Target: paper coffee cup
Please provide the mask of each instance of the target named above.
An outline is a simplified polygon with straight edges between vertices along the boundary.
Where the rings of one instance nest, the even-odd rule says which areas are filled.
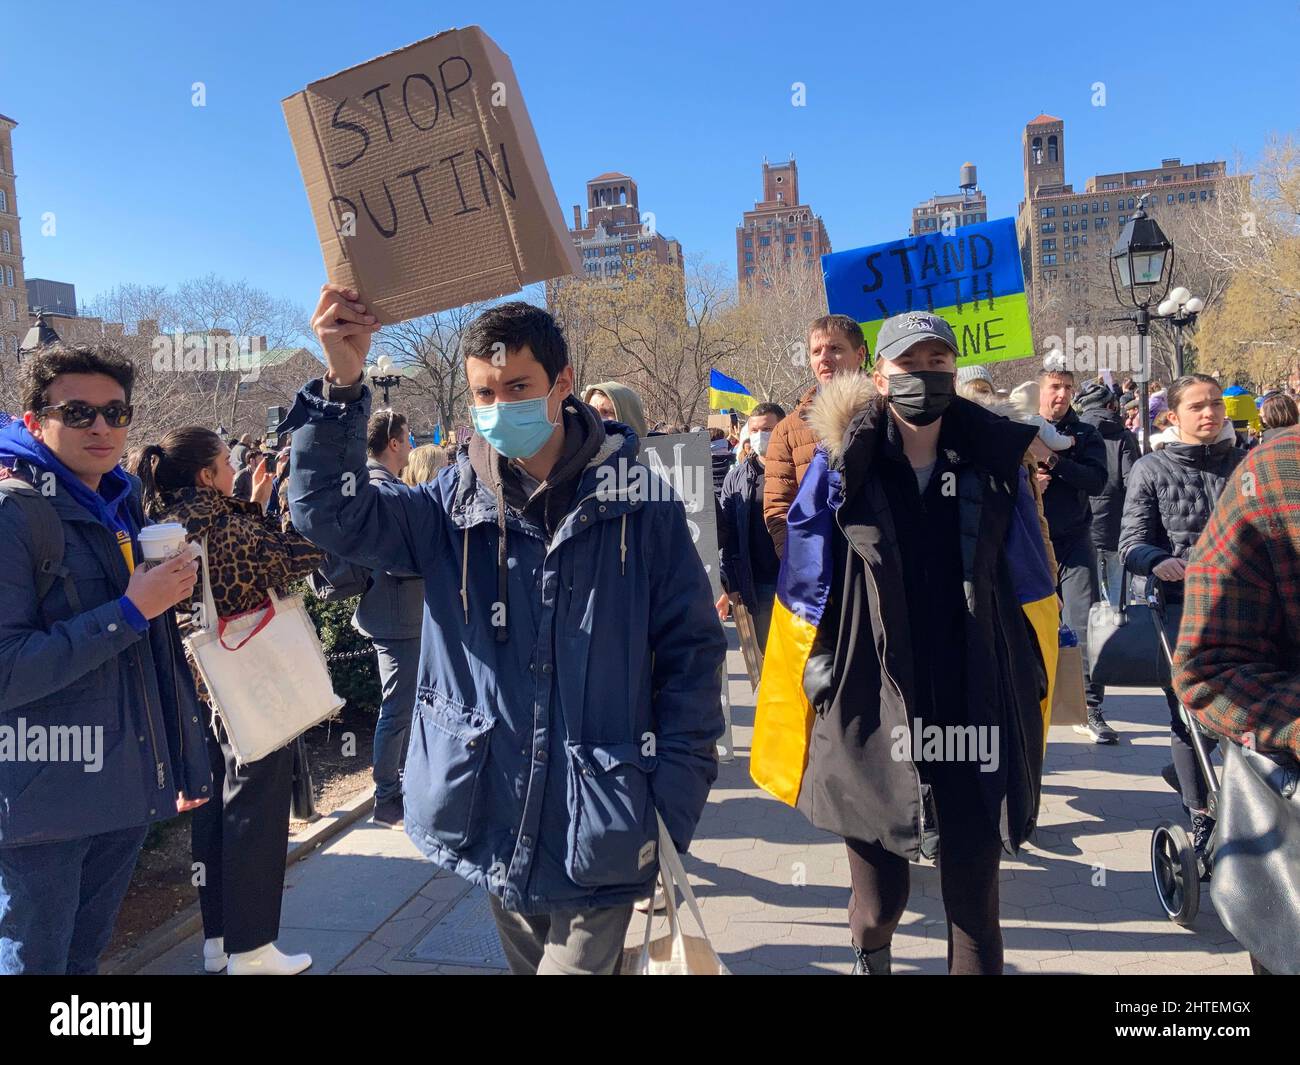
[[[178,523],[162,523],[147,526],[140,531],[138,536],[144,560],[156,562],[166,558],[176,552],[185,543],[185,527]]]

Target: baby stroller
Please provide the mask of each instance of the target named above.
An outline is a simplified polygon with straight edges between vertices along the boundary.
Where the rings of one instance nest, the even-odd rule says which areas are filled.
[[[1190,926],[1199,911],[1201,882],[1210,880],[1214,842],[1206,849],[1204,859],[1197,855],[1190,837],[1183,825],[1165,820],[1154,829],[1151,841],[1151,864],[1154,883],[1159,900],[1169,919],[1181,926]],[[1219,783],[1209,756],[1207,736],[1199,722],[1180,704],[1179,711],[1188,729],[1198,765],[1207,784],[1207,804],[1209,815],[1217,819]],[[1147,596],[1161,647],[1173,676],[1172,652],[1166,631],[1164,609],[1157,589],[1149,586]]]

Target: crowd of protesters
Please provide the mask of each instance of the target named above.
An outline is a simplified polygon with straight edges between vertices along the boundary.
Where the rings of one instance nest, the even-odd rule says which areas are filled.
[[[1152,393],[1150,445],[1134,434],[1138,400],[1130,382],[1084,381],[1050,359],[1032,382],[1001,392],[985,366],[957,367],[959,342],[942,316],[911,312],[885,321],[870,353],[861,326],[840,314],[820,317],[808,329],[810,385],[791,406],[759,402],[729,429],[708,429],[723,593],[715,601],[681,501],[626,490],[642,439],[656,434],[634,389],[609,380],[577,392],[563,332],[544,310],[514,301],[484,311],[462,339],[473,435],[454,449],[416,445],[404,414],[374,409],[362,370],[378,323],[353,291],[324,285],[313,319],[328,371],[301,389],[279,432],[260,441],[185,425],[125,458],[134,380],[132,364],[109,347],[47,346],[23,363],[23,415],[0,431],[0,534],[11,553],[0,573],[0,723],[99,729],[98,772],[77,761],[0,759],[0,972],[95,973],[150,825],[190,809],[208,972],[294,974],[312,961],[277,948],[293,764],[292,746],[241,764],[183,642],[208,592],[222,620],[251,612],[304,577],[321,598],[357,600],[351,624],[374,645],[382,695],[373,753],[374,822],[403,830],[430,861],[484,889],[512,972],[615,973],[634,908],[653,898],[661,844],[687,850],[716,775],[727,617],[743,607],[764,647],[795,578],[818,581],[827,594],[800,682],[813,713],[796,805],[814,825],[844,838],[851,881],[848,928],[860,976],[890,973],[892,938],[908,903],[910,862],[938,857],[951,973],[1000,973],[999,864],[1034,838],[1046,737],[1046,661],[1021,610],[1029,587],[1044,589],[1085,648],[1094,603],[1121,604],[1137,579],[1160,589],[1175,663],[1168,687],[1172,762],[1164,776],[1181,795],[1199,854],[1215,829],[1180,703],[1210,731],[1283,757],[1300,755],[1297,575],[1300,418],[1294,396],[1277,392],[1261,400],[1262,439],[1228,419],[1219,381],[1191,373]],[[1008,735],[996,773],[968,758],[899,758],[893,731],[924,723]],[[191,549],[144,566],[139,533],[152,522],[176,522],[206,553],[207,589]],[[1103,717],[1104,688],[1085,675],[1088,737],[1109,746],[1123,738]],[[818,505],[836,512],[820,555],[807,546]]]

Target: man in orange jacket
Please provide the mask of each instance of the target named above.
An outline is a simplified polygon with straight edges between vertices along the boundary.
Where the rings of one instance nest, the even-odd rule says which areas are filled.
[[[779,557],[784,555],[787,513],[805,473],[811,463],[817,444],[816,434],[805,422],[805,414],[821,386],[839,373],[856,371],[865,368],[868,353],[861,326],[848,315],[835,314],[819,317],[810,324],[808,339],[810,367],[817,382],[800,397],[794,412],[784,418],[775,428],[768,446],[763,504],[764,519]]]

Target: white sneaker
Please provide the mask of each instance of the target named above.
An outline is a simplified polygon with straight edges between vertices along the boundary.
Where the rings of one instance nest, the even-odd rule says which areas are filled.
[[[215,938],[205,939],[203,948],[204,966],[205,971],[209,973],[217,973],[226,969],[228,961],[228,956],[224,950],[224,937]]]
[[[667,908],[666,898],[661,884],[658,884],[652,900],[650,897],[635,902],[635,909],[642,913],[650,913],[652,906],[655,913],[666,912]]]
[[[296,975],[311,966],[313,960],[309,954],[286,955],[279,950],[273,942],[254,950],[230,955],[227,969],[228,975]]]

